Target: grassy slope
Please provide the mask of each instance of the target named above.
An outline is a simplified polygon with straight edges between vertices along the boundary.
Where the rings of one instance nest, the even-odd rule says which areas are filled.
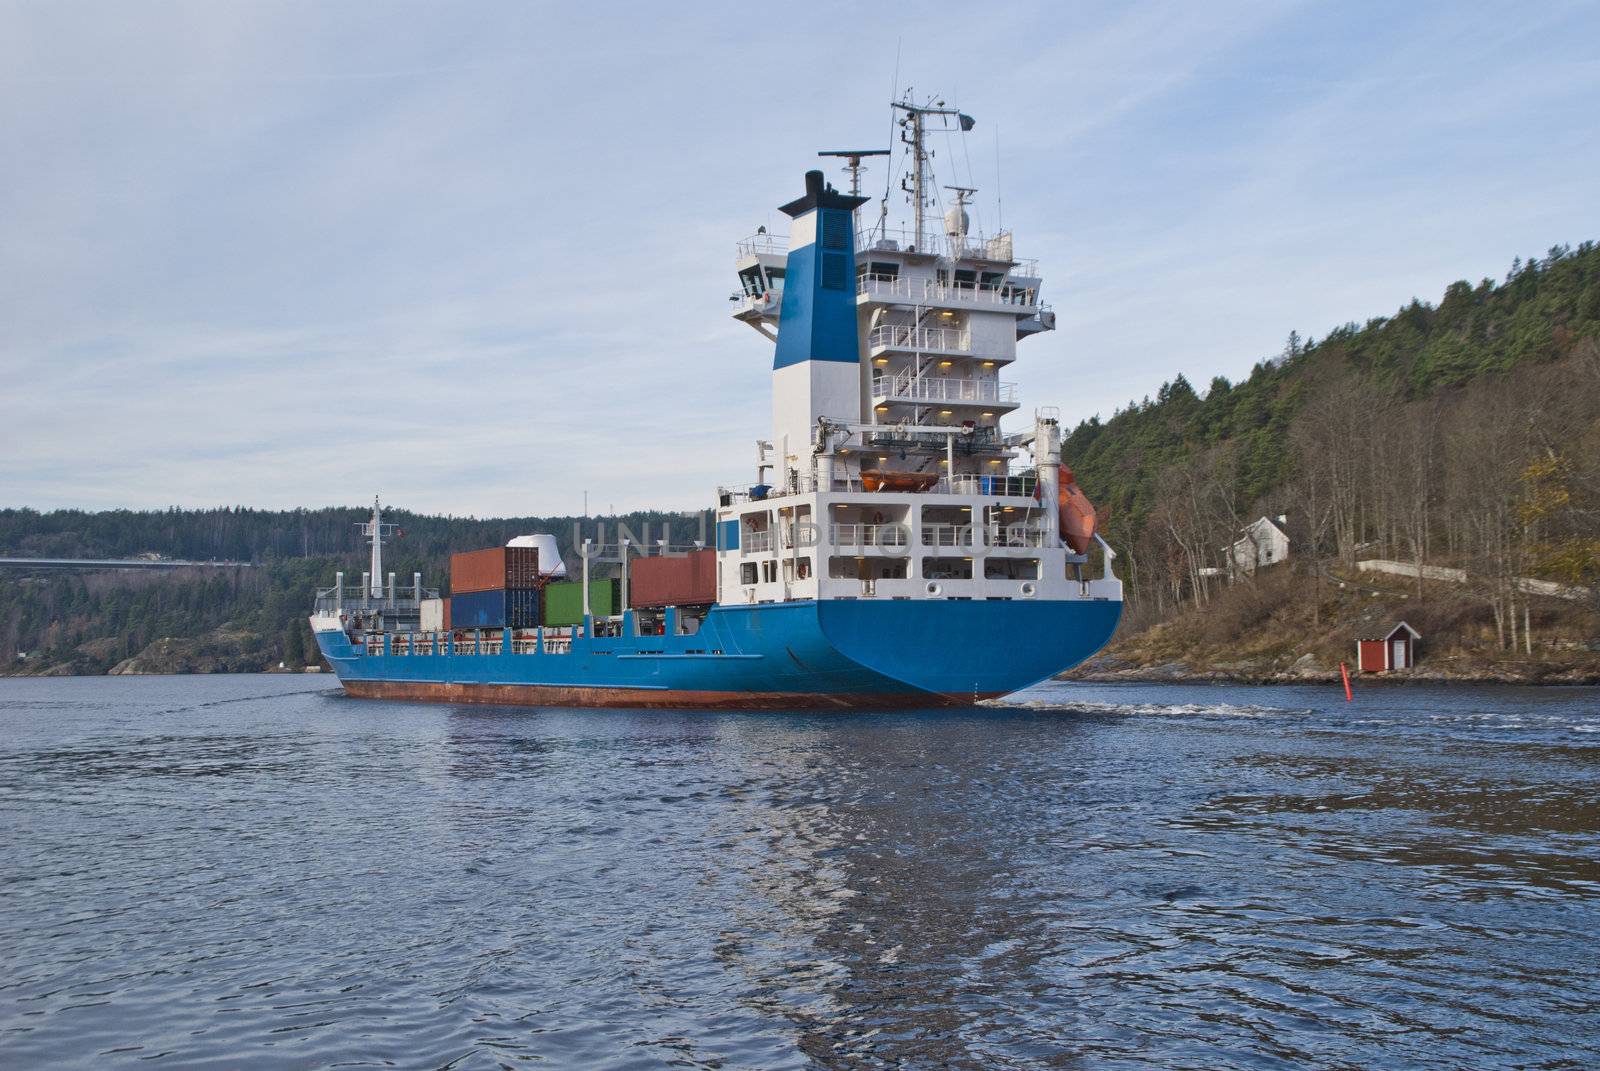
[[[1319,614],[1311,578],[1287,565],[1264,570],[1257,579],[1232,585],[1204,607],[1193,607],[1142,631],[1121,633],[1105,653],[1070,676],[1085,678],[1144,678],[1195,677],[1232,680],[1330,680],[1338,678],[1340,660],[1355,668],[1354,638],[1380,638],[1403,619],[1423,634],[1416,670],[1406,676],[1419,679],[1512,680],[1557,683],[1600,683],[1600,649],[1594,649],[1593,617],[1585,607],[1551,598],[1532,601],[1533,652],[1499,650],[1493,616],[1487,605],[1455,585],[1427,583],[1419,600],[1412,580],[1364,573],[1357,576],[1330,575],[1322,584]]]

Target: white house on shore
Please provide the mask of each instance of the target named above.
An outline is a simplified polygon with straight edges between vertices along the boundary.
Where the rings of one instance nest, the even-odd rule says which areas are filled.
[[[1276,520],[1263,516],[1243,529],[1240,538],[1223,551],[1234,574],[1253,574],[1256,569],[1288,560],[1290,553],[1290,540],[1282,526],[1287,523],[1287,517],[1280,515]]]

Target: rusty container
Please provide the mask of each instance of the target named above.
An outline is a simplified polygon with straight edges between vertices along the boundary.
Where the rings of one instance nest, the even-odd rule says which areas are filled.
[[[639,558],[630,562],[629,587],[629,606],[636,609],[659,608],[667,606],[697,606],[716,602],[716,565],[715,550],[706,549],[679,555]]]
[[[480,550],[452,554],[450,570],[452,594],[511,589],[536,589],[541,582],[537,547],[493,547]]]

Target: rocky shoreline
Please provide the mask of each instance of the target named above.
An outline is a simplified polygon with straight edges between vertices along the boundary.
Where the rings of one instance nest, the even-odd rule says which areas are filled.
[[[1319,663],[1313,655],[1305,655],[1284,667],[1264,660],[1194,665],[1180,661],[1138,663],[1116,655],[1102,654],[1056,679],[1094,683],[1202,683],[1248,685],[1287,684],[1339,684],[1342,678],[1338,666],[1328,667]],[[1553,685],[1557,686],[1600,685],[1600,667],[1532,662],[1503,662],[1475,666],[1435,664],[1402,672],[1359,675],[1351,670],[1351,684],[1438,684],[1442,683],[1485,684]]]

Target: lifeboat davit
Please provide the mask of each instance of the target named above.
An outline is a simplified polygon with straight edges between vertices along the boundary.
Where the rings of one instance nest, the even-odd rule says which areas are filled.
[[[1081,554],[1086,553],[1093,540],[1096,529],[1096,510],[1076,482],[1072,470],[1064,464],[1059,466],[1058,491],[1059,531],[1064,542],[1075,552]]]

